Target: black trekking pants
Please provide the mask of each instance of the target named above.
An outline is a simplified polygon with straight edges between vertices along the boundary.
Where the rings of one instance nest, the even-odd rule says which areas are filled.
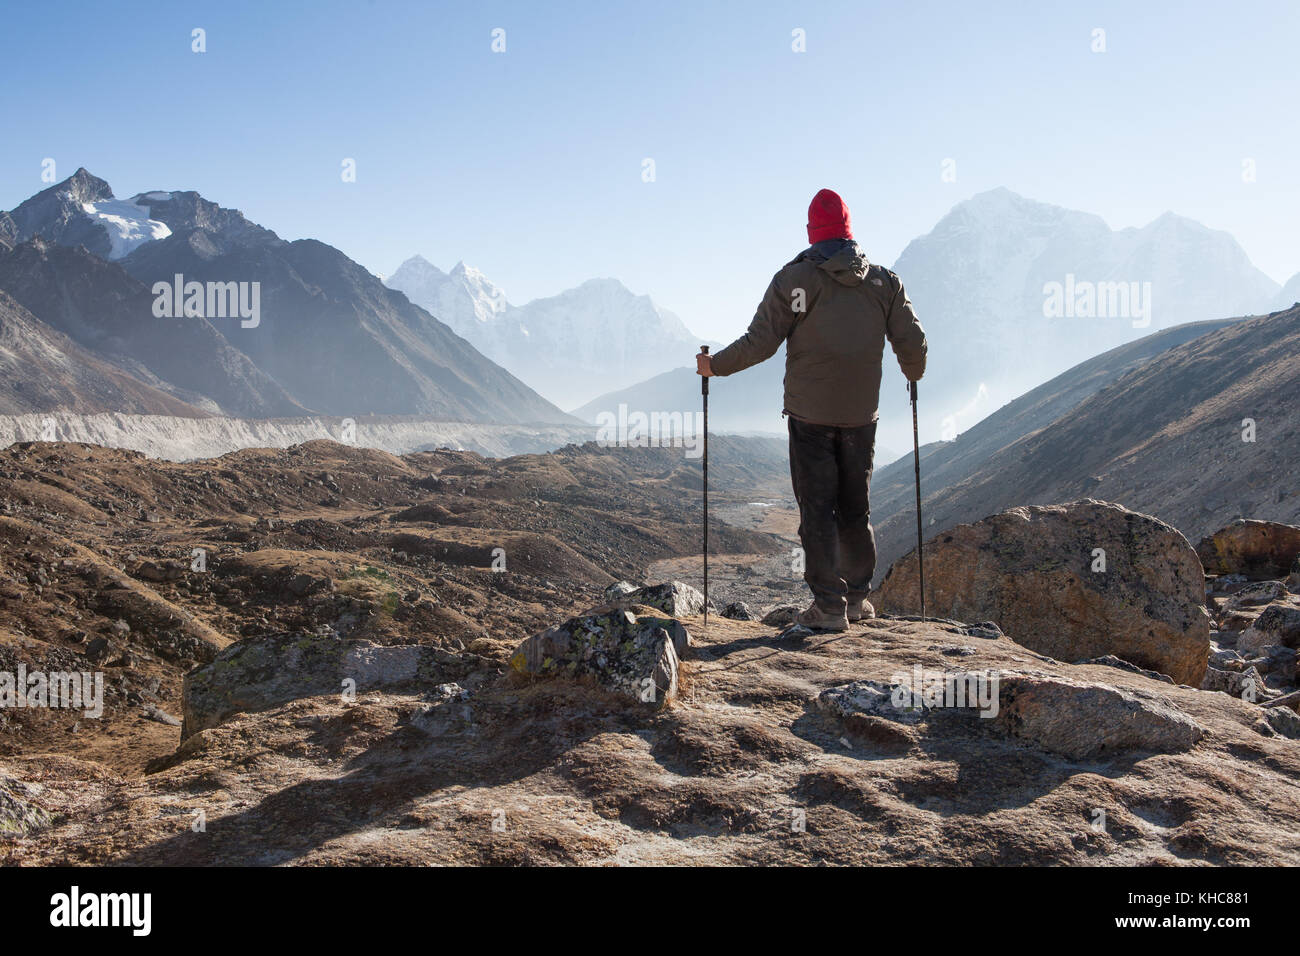
[[[805,557],[805,579],[820,609],[835,614],[844,612],[845,602],[866,598],[877,561],[874,534],[869,518],[869,485],[872,470],[876,424],[854,427],[825,426],[805,422],[789,418],[789,452],[793,489],[800,508],[799,534]]]

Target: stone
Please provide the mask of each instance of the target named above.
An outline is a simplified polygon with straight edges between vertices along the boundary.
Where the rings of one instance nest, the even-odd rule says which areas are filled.
[[[777,637],[778,640],[801,640],[813,637],[815,633],[812,629],[797,623],[792,623],[781,630]]]
[[[733,602],[726,605],[721,612],[721,616],[729,619],[749,621],[757,620],[758,617],[745,602]]]
[[[1073,661],[1113,655],[1146,669],[1169,675],[1178,683],[1198,685],[1204,673],[1209,651],[1210,616],[1204,605],[1204,574],[1194,550],[1178,531],[1155,519],[1106,502],[1086,500],[1059,505],[1015,508],[975,523],[956,526],[930,540],[924,547],[928,614],[963,621],[994,621],[1014,642],[1055,659]],[[894,615],[919,613],[916,555],[914,551],[894,563],[872,600],[879,608]]]
[[[1296,712],[1285,707],[1264,708],[1262,719],[1279,735],[1291,739],[1300,739],[1300,716]]]
[[[88,642],[84,652],[86,657],[93,662],[98,662],[103,660],[108,657],[112,650],[110,642],[105,638],[101,636],[97,636]]]
[[[428,645],[378,645],[368,641],[317,634],[281,633],[236,642],[218,653],[212,661],[185,674],[183,686],[182,738],[220,724],[234,714],[266,710],[297,699],[354,690],[358,694],[371,690],[422,684],[435,685],[463,677],[475,659],[463,654],[453,654]]]
[[[1207,574],[1240,574],[1256,580],[1281,578],[1289,574],[1300,553],[1300,526],[1250,519],[1240,519],[1202,539],[1195,548]]]
[[[783,604],[767,610],[761,618],[762,625],[777,627],[793,624],[797,616],[803,608],[795,604]]]
[[[1209,666],[1199,686],[1202,690],[1222,692],[1238,698],[1249,700],[1261,699],[1272,694],[1266,689],[1263,676],[1253,667],[1245,667],[1241,670],[1228,670]]]
[[[922,700],[909,688],[905,688],[900,685],[871,680],[860,680],[841,686],[829,688],[821,692],[816,699],[815,706],[822,712],[831,716],[843,718],[855,715],[881,718],[903,724],[912,725],[920,723],[926,715]]]
[[[9,838],[26,836],[49,825],[53,819],[52,815],[33,801],[41,791],[40,785],[27,783],[0,774],[0,836]]]
[[[633,590],[614,600],[621,604],[636,604],[660,610],[674,617],[686,617],[701,613],[704,606],[704,596],[698,589],[679,581],[674,581],[645,587]]]
[[[1133,752],[1170,753],[1190,749],[1207,731],[1162,697],[1103,684],[1074,682],[1057,678],[1028,675],[1003,675],[1000,682],[998,723],[1010,734],[1073,760],[1103,759]]]
[[[603,594],[606,601],[615,601],[637,590],[637,586],[625,580],[620,580],[610,585],[604,589]]]
[[[1300,648],[1300,607],[1284,604],[1270,604],[1249,627],[1240,633],[1237,642],[1237,649],[1244,656],[1252,656],[1261,653],[1267,645],[1278,645],[1293,649]]]
[[[637,615],[628,610],[617,609],[601,613],[581,615],[525,639],[510,659],[511,669],[517,674],[538,677],[590,677],[607,690],[661,706],[678,696],[680,657],[691,645],[690,635],[679,621],[654,615]]]

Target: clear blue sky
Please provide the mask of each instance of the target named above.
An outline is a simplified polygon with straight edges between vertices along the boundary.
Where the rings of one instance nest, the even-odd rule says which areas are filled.
[[[961,199],[999,184],[1034,198],[1099,214],[1115,227],[1142,225],[1169,209],[1234,234],[1257,265],[1280,282],[1300,270],[1300,77],[1295,68],[1300,9],[1296,2],[876,3],[520,3],[268,2],[8,4],[4,14],[9,81],[0,88],[0,209],[38,192],[41,159],[55,158],[61,179],[82,165],[109,181],[120,198],[151,189],[195,189],[290,238],[318,237],[383,275],[417,251],[445,269],[462,259],[480,268],[518,304],[598,276],[614,276],[677,313],[700,334],[725,340],[744,327],[771,274],[803,245],[805,207],[815,189],[828,185],[844,194],[869,257],[887,264]],[[207,53],[191,53],[193,27],[206,29]],[[339,179],[344,157],[357,161],[357,183]],[[1091,53],[1092,29],[1105,29],[1107,53]],[[940,162],[956,159],[957,182],[941,182]],[[506,53],[491,52],[491,30],[506,29]],[[807,53],[791,51],[793,29],[806,30]],[[1257,163],[1258,182],[1242,183],[1241,162]],[[641,181],[642,159],[656,161],[656,182]]]

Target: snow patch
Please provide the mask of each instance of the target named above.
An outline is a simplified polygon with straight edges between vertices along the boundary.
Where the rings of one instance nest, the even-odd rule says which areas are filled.
[[[149,218],[149,210],[130,201],[118,200],[106,200],[95,203],[82,203],[82,209],[87,215],[104,225],[111,243],[110,261],[123,258],[145,243],[171,236],[171,230],[165,223]]]

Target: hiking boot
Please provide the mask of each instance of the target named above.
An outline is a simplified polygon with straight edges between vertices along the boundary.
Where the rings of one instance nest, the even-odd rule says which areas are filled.
[[[847,605],[846,612],[847,621],[854,622],[865,619],[872,619],[876,616],[874,608],[870,603],[864,599],[856,601],[850,600]]]
[[[848,627],[848,622],[843,612],[836,614],[822,610],[814,601],[808,608],[796,615],[795,622],[812,630],[825,631],[845,631]]]

